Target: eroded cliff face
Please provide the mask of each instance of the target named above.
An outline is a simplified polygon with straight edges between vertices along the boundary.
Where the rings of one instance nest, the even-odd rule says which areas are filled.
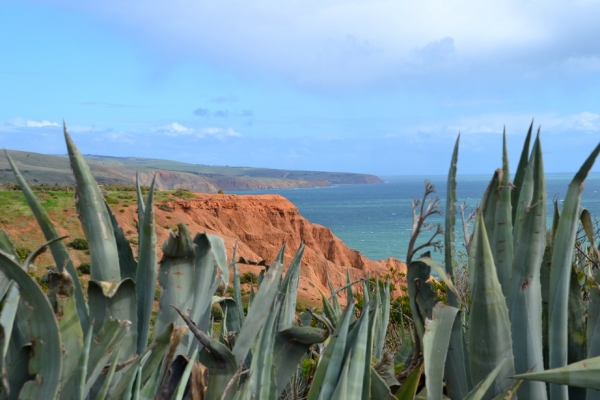
[[[192,235],[204,231],[224,237],[228,253],[228,258],[231,259],[234,245],[238,243],[238,257],[255,262],[265,261],[268,265],[274,260],[282,244],[286,242],[285,265],[289,265],[302,240],[306,245],[302,263],[299,296],[308,303],[315,304],[321,300],[319,290],[328,295],[327,280],[328,274],[335,288],[343,286],[346,282],[346,269],[350,271],[353,280],[369,275],[378,276],[388,273],[391,267],[400,272],[406,272],[406,265],[395,258],[378,261],[370,260],[355,250],[349,248],[327,228],[310,222],[299,214],[298,210],[290,201],[279,195],[225,195],[199,194],[200,200],[168,202],[164,204],[174,211],[166,211],[167,207],[155,207],[158,243],[163,244],[170,232],[169,227],[173,227],[180,222],[186,223]],[[115,213],[124,231],[135,231],[133,223],[137,218],[134,207],[130,207],[122,213]],[[240,272],[250,271],[258,273],[262,267],[254,265],[240,264]],[[406,282],[394,282],[398,288]],[[402,294],[397,290],[392,296]]]

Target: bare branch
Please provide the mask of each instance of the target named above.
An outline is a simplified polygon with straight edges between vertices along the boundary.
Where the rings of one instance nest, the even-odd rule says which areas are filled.
[[[441,227],[439,224],[434,234],[426,243],[415,248],[416,241],[421,233],[426,231],[433,230],[436,224],[426,223],[426,219],[430,216],[436,214],[441,215],[441,210],[439,206],[439,198],[432,199],[428,199],[429,195],[435,193],[435,187],[430,181],[426,180],[424,193],[422,199],[414,199],[411,204],[412,206],[413,219],[411,233],[411,237],[409,243],[406,260],[407,264],[411,262],[414,255],[417,251],[427,247],[433,247],[438,250],[442,244],[438,241],[432,241],[440,232]]]

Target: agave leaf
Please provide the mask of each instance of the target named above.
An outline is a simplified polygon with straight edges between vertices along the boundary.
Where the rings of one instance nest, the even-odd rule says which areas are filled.
[[[453,324],[444,370],[445,372],[446,388],[449,396],[452,400],[462,400],[468,391],[466,375],[466,365],[463,352],[463,332],[460,318],[456,318]],[[444,238],[444,251],[446,273],[451,281],[454,274],[453,268],[455,260],[455,238],[456,212],[456,190],[457,184],[456,179],[460,134],[459,134],[456,140],[451,159],[447,182],[447,191],[445,221]],[[448,304],[453,307],[459,306],[456,294],[451,290],[447,292]]]
[[[501,185],[502,175],[503,173],[501,169],[497,169],[494,174],[482,198],[480,208],[486,229],[492,253],[495,254],[495,248],[496,242],[494,238],[495,218],[497,203],[499,199],[499,194],[498,192]]]
[[[342,370],[345,357],[344,356],[350,323],[353,319],[354,313],[354,303],[350,303],[342,313],[339,324],[337,325],[333,334],[328,340],[328,343],[324,353],[321,357],[318,365],[313,377],[312,383],[309,389],[308,396],[308,400],[314,400],[321,398],[325,399],[330,397],[333,393]]]
[[[221,273],[221,281],[226,288],[229,283],[229,268],[227,262],[226,255],[226,251],[225,244],[222,238],[216,235],[206,233],[206,236],[210,243],[210,246],[214,256],[215,262]]]
[[[232,262],[234,271],[233,288],[233,296],[237,306],[238,310],[239,325],[240,327],[244,324],[245,317],[242,298],[241,291],[241,282],[240,275],[237,263],[237,241],[233,249]]]
[[[277,391],[273,359],[273,348],[277,319],[282,300],[281,295],[277,295],[275,299],[269,315],[263,325],[257,340],[252,356],[252,360],[250,368],[251,372],[246,383],[245,393],[247,399],[277,399]]]
[[[147,345],[155,294],[157,273],[157,253],[156,248],[157,244],[156,233],[154,222],[153,197],[155,182],[155,176],[153,178],[145,206],[143,220],[139,227],[139,253],[135,284],[137,296],[137,326],[134,324],[132,331],[137,327],[137,354],[141,353]]]
[[[2,302],[2,310],[0,313],[0,328],[2,332],[2,353],[0,358],[2,379],[3,387],[10,389],[11,385],[9,379],[7,365],[8,360],[7,356],[9,348],[12,339],[11,336],[18,308],[20,297],[18,285],[5,277],[2,278],[9,282],[8,293]],[[13,341],[13,347],[15,344]],[[18,393],[15,388],[16,393]]]
[[[26,382],[30,382],[33,377],[28,370],[28,366],[32,351],[32,344],[21,347],[18,351],[16,351],[7,366],[6,377],[3,377],[3,381],[7,381],[10,385],[3,387],[1,394],[3,396],[7,395],[8,400],[14,400],[18,399],[19,393]],[[4,336],[6,341],[7,336]]]
[[[337,294],[332,284],[328,273],[326,269],[326,274],[328,286],[329,289],[331,294],[331,299],[333,304],[333,308],[337,317],[341,316],[341,307],[339,301],[337,297]]]
[[[388,327],[390,314],[390,305],[391,301],[390,290],[390,284],[388,279],[381,287],[379,294],[381,298],[378,325],[377,334],[374,338],[374,356],[379,360],[382,356],[385,343],[385,339]]]
[[[148,347],[129,365],[116,385],[109,393],[108,400],[112,400],[126,398],[130,398],[136,378],[154,348],[154,343]]]
[[[19,261],[17,255],[13,246],[7,234],[4,230],[0,229],[0,249],[14,258],[18,263]],[[0,277],[0,299],[4,298],[12,282],[2,274]]]
[[[90,352],[88,362],[86,382],[84,392],[84,396],[86,396],[99,377],[104,367],[107,363],[115,349],[120,348],[129,327],[130,321],[121,321],[111,318],[106,318],[101,329],[95,335],[91,343]]]
[[[596,273],[594,278],[595,284],[591,288],[589,294],[589,302],[587,312],[587,343],[588,341],[587,357],[592,358],[600,356],[600,323],[597,321],[600,321],[600,274]],[[591,389],[587,391],[587,400],[600,400],[600,391],[592,390]],[[570,298],[571,296],[572,288],[570,291]]]
[[[145,365],[141,378],[141,382],[142,386],[146,385],[148,381],[153,375],[155,371],[160,369],[162,363],[166,355],[169,350],[175,329],[175,325],[173,321],[167,325],[157,336],[156,333],[153,342],[151,345],[152,351],[144,365]]]
[[[201,331],[208,331],[210,320],[211,300],[220,282],[217,278],[217,266],[215,262],[216,257],[215,253],[224,249],[220,247],[216,249],[212,249],[212,243],[207,233],[199,233],[194,237],[195,251],[195,275],[194,298],[190,317]],[[186,335],[181,341],[190,348],[191,344],[190,336]],[[218,255],[220,259],[224,255]]]
[[[560,216],[556,199],[554,202],[554,212],[552,224],[552,229],[546,231],[546,245],[543,258],[540,275],[541,288],[542,292],[542,341],[543,347],[544,369],[548,369],[549,350],[548,325],[549,327],[548,313],[550,277],[553,243],[556,230]],[[590,302],[589,310],[590,314],[593,306],[591,301]],[[590,300],[592,300],[592,296],[593,288],[590,292]],[[588,338],[592,338],[591,337],[588,332]]]
[[[479,400],[484,399],[487,392],[490,388],[502,370],[508,359],[504,359],[491,371],[485,379],[481,381],[474,387],[472,391],[468,393],[464,400]]]
[[[85,331],[89,325],[89,321],[88,312],[81,285],[76,271],[65,244],[61,241],[55,241],[49,246],[57,266],[61,272],[64,268],[71,276],[75,286],[75,292],[77,308],[82,327]],[[60,236],[59,235],[45,210],[41,205],[38,199],[20,173],[18,168],[6,151],[5,153],[26,200],[40,227],[46,240],[50,241]],[[10,255],[14,254],[14,248],[13,251],[7,251]],[[0,289],[0,295],[4,294]],[[9,238],[4,238],[5,241]]]
[[[506,378],[514,375],[514,365],[513,361],[511,331],[506,302],[499,283],[481,212],[478,212],[469,255],[469,266],[472,276],[471,296],[472,304],[469,319],[469,326],[479,328],[468,330],[469,366],[473,382],[478,382],[484,379],[503,359],[508,358],[493,384],[491,390],[486,398],[491,398],[503,391],[510,385],[510,381]]]
[[[231,298],[223,298],[215,296],[213,299],[213,304],[218,302],[222,309],[223,313],[223,320],[221,324],[221,327],[226,329],[227,332],[239,332],[241,328],[240,321],[239,308],[237,303]]]
[[[280,291],[285,294],[282,307],[280,313],[278,331],[282,331],[293,326],[296,312],[297,296],[300,273],[301,261],[305,246],[303,242],[301,242],[296,254],[289,267],[286,273],[280,288]]]
[[[402,366],[402,370],[406,369],[414,354],[415,342],[411,333],[411,329],[408,329],[402,333],[402,337],[401,344],[399,348],[394,357],[394,366]]]
[[[191,311],[194,295],[194,283],[195,277],[194,258],[195,258],[193,241],[186,225],[180,222],[177,232],[171,232],[168,238],[163,245],[163,257],[160,263],[158,278],[161,289],[158,312],[156,318],[155,330],[161,332],[170,322],[179,321],[179,316],[172,305],[180,309],[188,315]]]
[[[271,312],[271,307],[275,298],[283,270],[283,265],[279,260],[275,260],[271,265],[265,275],[253,302],[248,311],[247,317],[241,330],[238,334],[235,345],[233,349],[233,353],[238,364],[242,362],[246,359],[247,354],[262,326]],[[280,250],[281,257],[277,258],[283,258]]]
[[[349,393],[348,394],[349,388],[349,372],[351,361],[351,351],[347,356],[342,369],[339,379],[336,383],[336,387],[331,397],[332,400],[343,400],[348,399]],[[323,397],[321,398],[324,400],[327,398]],[[357,396],[353,396],[354,398]]]
[[[88,166],[68,133],[65,124],[64,133],[72,169],[77,183],[76,200],[77,209],[81,220],[82,227],[90,248],[91,265],[90,279],[97,281],[110,281],[117,282],[121,280],[118,252],[111,221],[106,209],[105,202],[101,192],[92,175]]]
[[[370,364],[369,333],[370,329],[369,316],[369,306],[366,304],[359,319],[353,329],[357,333],[354,335],[350,335],[347,344],[347,354],[351,356],[350,365],[348,373],[347,396],[347,400],[359,400],[365,396],[363,388],[367,386],[368,390],[366,396],[368,397],[370,393],[370,368],[368,371],[368,380],[365,374],[365,366]]]
[[[416,395],[420,380],[424,370],[424,366],[422,362],[419,362],[417,366],[411,371],[406,380],[402,385],[396,395],[397,400],[413,400]]]
[[[83,395],[82,391],[85,384],[85,380],[87,367],[87,358],[89,354],[89,341],[91,341],[92,331],[86,332],[86,339],[84,342],[84,336],[78,316],[75,302],[74,291],[74,284],[71,277],[64,269],[63,272],[50,273],[48,278],[50,282],[51,291],[55,292],[56,304],[56,311],[57,315],[61,315],[59,326],[63,355],[63,363],[61,371],[61,398],[66,398],[78,392],[78,398],[83,399]],[[75,373],[76,377],[69,379]]]
[[[513,225],[515,223],[518,205],[518,201],[520,194],[522,184],[525,174],[525,170],[528,164],[530,144],[532,135],[533,127],[533,120],[527,134],[517,168],[515,174],[514,182],[513,183],[515,196],[511,196],[512,210],[512,215]]]
[[[580,202],[584,181],[592,167],[600,151],[600,143],[593,151],[570,183],[566,198],[563,205],[563,210],[558,225],[552,256],[552,266],[550,280],[549,307],[549,368],[554,369],[566,366],[568,353],[568,295],[570,283],[571,267],[579,215]],[[567,387],[551,384],[550,389],[551,398],[565,398],[567,394]]]
[[[577,276],[577,271],[573,267],[572,270],[569,292],[568,309],[568,363],[571,364],[582,360],[586,358],[586,331],[585,322],[586,308],[583,301],[581,293],[581,286],[578,281]],[[569,399],[586,398],[585,389],[574,387],[568,387]]]
[[[109,399],[114,398],[120,398],[125,393],[130,393],[129,389],[137,378],[141,388],[159,367],[170,345],[170,339],[175,325],[171,322],[163,331],[160,335],[156,336],[152,343],[141,353],[125,371],[118,383],[109,395]]]
[[[347,285],[346,291],[347,295],[347,300],[346,304],[349,305],[349,304],[354,302],[354,297],[351,282],[349,269],[346,269]]]
[[[119,225],[114,214],[107,203],[105,202],[106,209],[111,221],[116,242],[118,253],[121,276],[124,279],[128,278],[135,279],[137,267],[137,262],[134,257],[129,241],[124,234],[122,229]]]
[[[329,301],[325,295],[319,290],[322,297],[323,309],[323,313],[328,320],[330,320],[334,327],[337,323],[338,319],[338,315],[336,315],[336,312],[334,308]]]
[[[514,258],[511,278],[506,301],[508,306],[511,325],[512,337],[519,340],[512,340],[515,371],[519,373],[542,370],[543,366],[542,325],[542,314],[540,273],[546,241],[546,191],[540,139],[538,134],[534,146],[522,187],[516,224],[520,227],[515,233],[515,239]],[[523,398],[546,399],[547,393],[545,385],[537,382],[525,382],[519,389],[518,395]]]
[[[177,389],[175,393],[174,400],[182,400],[186,390],[188,386],[188,382],[191,375],[194,364],[198,354],[198,348],[196,347],[187,363],[186,367],[183,372],[182,376],[179,382]]]
[[[104,400],[106,397],[114,376],[118,361],[120,349],[119,346],[113,354],[111,363],[105,381],[104,381],[100,390],[96,397],[96,400]]]
[[[523,383],[523,380],[515,380],[511,387],[510,387],[503,392],[496,396],[493,400],[510,400],[514,398],[516,398],[517,391],[522,383]]]
[[[503,293],[507,295],[511,275],[514,255],[511,195],[511,190],[509,164],[506,137],[506,132],[504,132],[503,139],[503,166],[500,172],[500,180],[498,190],[498,198],[495,211],[493,230],[494,245],[491,246],[494,254],[494,260],[498,275],[499,281],[503,289]]]
[[[90,315],[94,320],[94,333],[98,334],[107,318],[112,318],[123,321],[129,321],[130,327],[124,338],[123,348],[121,352],[121,358],[118,362],[123,362],[136,353],[135,350],[138,337],[136,328],[138,322],[136,308],[136,296],[135,283],[130,279],[126,279],[120,282],[97,282],[90,279],[88,291],[89,299]]]
[[[394,363],[394,357],[392,353],[386,350],[382,355],[382,357],[376,364],[372,366],[371,375],[371,379],[372,385],[379,385],[379,383],[373,382],[373,372],[375,372],[379,377],[392,392],[396,392],[400,385],[398,380],[395,375],[396,373]],[[371,386],[371,394],[375,390],[380,390]]]
[[[594,225],[592,221],[591,213],[586,209],[580,206],[580,221],[585,233],[592,251],[596,258],[600,260],[600,253],[596,246],[595,241],[594,229]]]
[[[137,202],[138,208],[137,206],[138,220],[138,234],[139,232],[139,228],[142,224],[144,218],[145,212],[145,206],[142,192],[141,187],[139,183],[139,175],[137,171],[136,173],[136,186]]]
[[[548,370],[523,374],[515,375],[514,378],[519,379],[547,382],[558,385],[566,385],[586,388],[600,390],[600,380],[597,379],[600,372],[600,357],[596,357],[587,359],[559,368]]]
[[[440,302],[433,308],[433,318],[426,320],[425,331],[423,342],[423,351],[428,398],[431,400],[442,399],[444,367],[453,324],[459,310],[456,307],[448,306]]]
[[[456,189],[457,185],[456,178],[459,146],[460,140],[460,133],[456,140],[451,160],[447,181],[447,188],[446,209],[445,220],[444,239],[445,243],[444,250],[444,256],[446,272],[449,276],[453,276],[453,269],[455,258],[455,238],[456,212]],[[452,302],[456,304],[450,304],[451,306],[456,307],[458,304],[456,297],[448,293],[449,304],[452,298]]]
[[[62,362],[60,334],[59,327],[51,305],[39,286],[12,258],[12,256],[0,250],[0,269],[8,279],[12,279],[18,285],[24,307],[21,308],[22,312],[18,317],[27,322],[32,335],[30,339],[35,349],[31,356],[28,367],[30,373],[35,376],[35,380],[27,381],[18,394],[24,398],[34,398],[38,399],[47,398],[55,398],[58,392]],[[47,362],[52,359],[52,363]]]
[[[69,358],[78,361],[68,381],[61,388],[61,399],[76,399],[85,400],[85,387],[90,351],[93,332],[92,327],[89,327],[86,334],[80,353],[78,360],[73,356],[69,356],[65,357],[65,361],[69,362]],[[69,340],[67,336],[63,336],[65,340]]]
[[[277,391],[279,397],[293,375],[298,369],[300,362],[312,345],[324,342],[328,337],[327,331],[319,328],[294,326],[282,331],[278,332],[275,338],[274,351],[274,361]]]
[[[155,400],[171,400],[177,388],[179,382],[188,364],[188,358],[182,355],[178,355],[169,366],[169,370],[167,378],[160,388],[156,396]],[[215,399],[219,397],[205,397],[208,399]]]
[[[181,312],[177,310],[188,326],[190,330],[203,346],[199,356],[200,362],[208,368],[210,372],[207,386],[206,399],[213,399],[221,395],[228,384],[237,371],[237,363],[234,356],[225,345],[198,329],[191,319]],[[226,399],[232,399],[234,394],[232,391],[228,391]]]
[[[407,277],[408,291],[413,319],[420,341],[423,340],[425,319],[432,319],[432,311],[435,305],[439,300],[430,282],[430,273],[433,262],[429,257],[422,257],[411,262],[407,268]]]

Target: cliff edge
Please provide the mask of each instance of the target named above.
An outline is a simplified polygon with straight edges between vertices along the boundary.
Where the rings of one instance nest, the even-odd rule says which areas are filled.
[[[302,240],[306,246],[302,262],[299,296],[311,304],[321,301],[319,290],[328,295],[327,274],[336,288],[346,285],[346,270],[348,269],[353,280],[369,275],[380,276],[389,272],[390,268],[406,273],[406,264],[394,258],[378,261],[368,259],[359,252],[348,247],[326,227],[309,222],[290,201],[279,195],[216,195],[202,193],[200,199],[166,202],[155,205],[158,243],[162,244],[168,237],[170,229],[180,222],[185,222],[193,236],[198,232],[205,232],[216,234],[224,238],[228,254],[228,259],[231,259],[234,245],[238,243],[237,253],[241,272],[250,271],[258,274],[262,267],[254,264],[259,263],[271,263],[275,258],[282,244],[286,242],[285,267],[289,265]],[[138,219],[134,208],[130,207],[123,212],[114,212],[124,231],[136,231],[132,223]],[[394,282],[398,288],[406,282]],[[392,296],[401,295],[398,290]]]

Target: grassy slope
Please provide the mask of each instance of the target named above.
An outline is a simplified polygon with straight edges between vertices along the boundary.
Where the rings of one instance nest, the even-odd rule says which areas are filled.
[[[349,173],[310,171],[291,171],[279,169],[240,167],[212,166],[183,163],[176,161],[128,157],[122,158],[99,156],[85,156],[96,179],[103,184],[132,184],[131,178],[137,170],[141,173],[150,173],[156,169],[207,177],[219,182],[223,182],[233,178],[239,179],[258,180],[268,185],[276,185],[280,181],[291,182],[301,180],[333,184],[356,183],[381,183],[380,179],[373,175]],[[27,152],[9,151],[10,155],[18,164],[25,178],[32,183],[43,183],[63,185],[70,184],[74,182],[67,158],[60,156],[56,156]],[[15,182],[7,161],[4,157],[0,157],[0,183]]]

